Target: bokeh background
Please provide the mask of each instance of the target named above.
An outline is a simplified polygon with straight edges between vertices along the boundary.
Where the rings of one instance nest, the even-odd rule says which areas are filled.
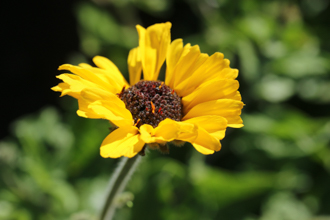
[[[330,102],[330,0],[235,0],[93,0],[58,0],[8,1],[1,6],[2,59],[0,156],[0,220],[51,220],[68,219],[72,220],[97,219],[103,203],[107,182],[119,159],[103,159],[99,155],[100,144],[109,131],[108,121],[79,118],[76,114],[77,102],[71,97],[61,97],[49,88],[60,82],[54,77],[60,73],[56,70],[60,64],[85,62],[90,63],[93,56],[102,55],[111,59],[127,78],[127,56],[130,49],[137,46],[138,38],[135,28],[136,23],[146,27],[155,23],[172,21],[172,39],[183,38],[185,43],[198,44],[203,52],[211,54],[220,50],[231,62],[231,67],[239,69],[240,90],[245,104],[242,115],[245,126],[241,129],[229,129],[221,151],[209,156],[200,155],[188,144],[180,148],[172,146],[168,155],[155,151],[149,151],[118,203],[120,207],[115,219],[150,220],[160,219],[201,220],[330,220]]]

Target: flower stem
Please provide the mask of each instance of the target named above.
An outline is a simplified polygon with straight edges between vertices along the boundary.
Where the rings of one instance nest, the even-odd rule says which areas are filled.
[[[131,176],[134,172],[142,157],[138,154],[132,158],[123,157],[120,162],[119,165],[114,172],[109,182],[107,193],[107,197],[105,201],[105,203],[102,210],[100,220],[110,220],[113,218],[116,208],[117,208],[115,200],[117,196],[121,194],[125,188]]]

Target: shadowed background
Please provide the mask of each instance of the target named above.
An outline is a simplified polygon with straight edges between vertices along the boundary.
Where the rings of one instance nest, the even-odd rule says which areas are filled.
[[[118,160],[100,158],[99,145],[109,132],[108,121],[79,118],[76,114],[77,104],[75,99],[68,97],[58,98],[59,94],[49,89],[60,81],[54,77],[60,73],[57,69],[60,64],[86,62],[91,64],[91,57],[102,54],[112,60],[127,78],[127,56],[130,49],[138,45],[138,38],[135,28],[136,23],[146,27],[155,23],[172,21],[172,39],[182,38],[185,43],[198,44],[203,52],[211,54],[220,50],[231,62],[231,67],[240,69],[240,89],[245,105],[242,115],[245,126],[241,129],[229,129],[221,151],[209,156],[198,154],[189,143],[179,149],[171,145],[169,156],[156,151],[150,151],[133,177],[125,193],[118,201],[119,210],[115,219],[173,219],[276,220],[280,219],[297,220],[330,220],[330,120],[330,79],[329,75],[330,41],[330,11],[329,0],[273,1],[253,0],[249,1],[207,0],[135,0],[52,1],[37,1],[7,2],[1,7],[3,76],[1,90],[2,106],[0,152],[0,219],[26,220],[39,219],[96,219],[103,203],[107,182]]]

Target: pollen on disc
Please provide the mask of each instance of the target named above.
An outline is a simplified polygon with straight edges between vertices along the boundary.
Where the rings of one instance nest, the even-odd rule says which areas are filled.
[[[172,119],[179,122],[182,118],[182,106],[181,99],[174,90],[167,86],[163,82],[157,81],[148,81],[142,80],[137,83],[131,87],[127,89],[123,89],[119,96],[124,103],[125,103],[126,107],[132,114],[137,127],[139,127],[144,124],[149,124],[154,127],[157,127],[160,122],[167,118]]]

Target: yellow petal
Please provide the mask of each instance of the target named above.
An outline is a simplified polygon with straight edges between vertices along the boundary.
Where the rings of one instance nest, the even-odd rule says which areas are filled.
[[[204,147],[198,144],[192,144],[195,149],[199,152],[205,155],[209,155],[214,153],[214,150],[211,150]]]
[[[203,115],[205,116],[200,116],[189,119],[184,121],[185,123],[189,123],[197,125],[197,126],[202,128],[208,132],[210,133],[215,132],[226,129],[227,125],[227,120],[223,117],[215,115]]]
[[[185,83],[179,87],[179,85],[186,81],[191,77],[192,73],[198,69],[207,59],[209,55],[200,53],[199,45],[192,46],[188,44],[183,47],[182,40],[178,39],[173,41],[168,51],[166,63],[167,63],[166,78],[165,83],[175,90],[180,96],[184,96],[183,87],[187,85]]]
[[[168,142],[174,140],[178,135],[180,131],[180,128],[177,122],[171,119],[167,118],[159,123],[159,124],[155,129],[155,131],[154,136],[157,137],[162,138],[160,139]]]
[[[142,150],[143,147],[145,143],[140,139],[140,135],[138,134],[138,130],[136,127],[132,126],[128,126],[126,127],[118,128],[107,136],[104,140],[101,145],[100,152],[101,156],[105,158],[109,157],[112,158],[117,158],[123,156],[129,157],[129,158],[133,157]]]
[[[139,51],[139,49],[138,47],[131,50],[130,51],[128,57],[128,66],[130,82],[130,85],[134,85],[135,84],[141,79],[141,75],[142,67],[141,59]]]
[[[180,82],[180,84],[175,86],[175,91],[181,95],[179,96],[186,96],[192,92],[203,83],[212,80],[216,78],[222,78],[224,77],[220,74],[223,69],[228,68],[229,68],[229,60],[222,58],[224,57],[222,53],[221,53],[216,52],[218,53],[216,53],[209,57],[205,55],[201,54],[199,58],[200,61],[199,61],[198,65],[194,64],[195,66],[191,72],[190,70],[190,76]]]
[[[62,65],[57,69],[62,70],[68,70],[86,80],[95,84],[105,89],[109,88],[109,86],[112,86],[109,83],[103,80],[96,74],[94,72],[81,67],[68,64],[63,64],[65,65]]]
[[[237,80],[219,79],[221,80],[215,80],[204,83],[191,93],[188,95],[182,98],[182,102],[184,109],[184,113],[188,112],[192,107],[198,104],[209,101],[213,100],[222,99],[230,99],[235,96],[238,88],[239,88],[239,84]]]
[[[195,124],[191,123],[184,122],[180,121],[182,122],[177,122],[180,128],[180,132],[177,138],[177,140],[181,140],[186,141],[191,143],[197,138],[198,132],[198,128]]]
[[[96,56],[93,58],[93,62],[100,68],[107,71],[107,72],[111,77],[112,78],[119,83],[121,88],[129,85],[126,80],[123,76],[119,70],[116,65],[115,65],[108,59],[104,57],[100,56]]]
[[[204,154],[210,154],[214,152],[214,151],[218,151],[221,149],[221,145],[219,140],[211,135],[206,131],[202,128],[199,128],[198,131],[198,135],[197,137],[192,144],[195,148],[195,149]]]
[[[225,68],[219,73],[220,77],[219,75],[220,78],[229,79],[236,79],[238,75],[238,70],[236,69],[229,68]]]
[[[98,68],[99,67],[93,67],[86,64],[87,65],[78,64],[81,66],[85,69],[91,72],[92,72],[109,85],[105,88],[115,94],[120,92],[121,91],[123,87],[123,83],[119,80],[113,75],[106,70]],[[124,86],[127,86],[125,83]]]
[[[240,128],[244,126],[241,117],[233,117],[229,119],[231,122],[232,123],[228,124],[228,127],[236,128]]]
[[[224,79],[232,79],[232,80],[236,79],[238,75],[238,70],[236,69],[229,68],[230,62],[228,59],[220,59],[224,56],[221,54],[214,53],[218,56],[214,56],[214,57],[213,61],[210,56],[209,60],[210,62],[209,65],[213,65],[210,63],[214,62],[216,65],[218,61],[218,65],[215,66],[205,71],[206,74],[203,75],[203,77],[197,77],[199,76],[195,73],[194,72],[193,76],[186,81],[187,86],[185,87],[188,88],[193,89],[198,87],[203,83],[208,81]],[[202,67],[203,69],[207,65],[208,65],[205,61],[204,67]]]
[[[81,93],[82,98],[89,103],[92,103],[96,101],[107,101],[119,106],[121,108],[126,109],[125,104],[118,96],[110,92],[96,87],[97,88],[88,88],[84,89]]]
[[[170,21],[165,23],[157,24],[151,26],[146,29],[138,25],[136,26],[139,36],[139,48],[141,56],[144,78],[146,80],[157,80],[160,69],[163,64],[164,63],[168,47],[169,47],[171,39],[170,32],[171,25]]]
[[[242,121],[240,117],[242,106],[243,108],[243,103],[240,101],[229,99],[218,99],[220,100],[215,100],[202,103],[195,106],[184,116],[182,120],[184,121],[188,119],[200,116],[207,115],[216,115],[224,117],[227,121],[228,125],[226,126],[231,127],[235,127],[239,126],[242,127]]]
[[[178,140],[187,141],[193,144],[194,147],[200,152],[204,154],[211,154],[221,149],[221,145],[219,140],[224,138],[227,125],[227,120],[220,116],[210,115],[203,116],[197,117],[183,121],[183,123],[191,124],[195,125],[197,129],[197,133],[193,139],[187,139],[183,136],[179,136]]]
[[[177,65],[175,69],[176,72],[174,80],[174,89],[175,89],[177,85],[181,83],[182,81],[191,76],[191,73],[197,68],[195,67],[200,65],[200,63],[198,61],[201,55],[200,50],[198,45],[194,45],[196,46],[189,47],[187,54],[181,58]],[[203,62],[204,60],[202,59],[201,61]]]
[[[64,81],[62,82],[64,83],[57,84],[59,85],[52,88],[54,91],[58,91],[62,92],[61,96],[68,95],[69,95],[77,99],[80,97],[80,94],[83,89],[97,87],[99,86],[91,82],[84,79],[79,76],[71,74],[62,74],[56,77]]]
[[[231,99],[241,101],[242,99],[241,95],[239,91],[235,91],[237,92],[231,97]]]
[[[204,154],[211,154],[221,149],[221,145],[219,140],[224,138],[227,125],[227,120],[220,116],[210,115],[206,116],[202,116],[194,118],[181,122],[186,124],[195,125],[196,131],[193,136],[189,137],[185,135],[179,135],[177,140],[187,141],[191,143],[198,151]]]
[[[77,65],[83,68],[91,68],[93,67],[89,64],[85,63],[81,63]]]
[[[216,123],[213,123],[213,126],[207,124],[207,120],[208,120],[206,117],[202,118],[202,117],[197,119],[188,121],[189,122],[185,121],[183,123],[192,125],[198,123],[199,127],[195,126],[196,130],[195,128],[194,138],[183,135],[179,135],[177,139],[175,140],[187,141],[191,143],[198,151],[204,154],[211,154],[215,152],[213,151],[218,151],[221,149],[221,145],[218,137],[219,131],[214,132],[210,133],[203,128],[204,127],[212,131],[221,127],[225,127],[222,125],[217,127]]]
[[[224,130],[221,130],[213,132],[209,132],[209,134],[219,140],[221,140],[225,137],[226,131],[226,129],[222,129]]]
[[[81,92],[81,97],[78,101],[79,107],[77,114],[82,117],[93,118],[101,118],[109,120],[115,124],[120,127],[126,125],[133,125],[133,119],[131,114],[126,108],[124,103],[115,95],[109,92],[99,89],[86,89]]]
[[[203,77],[198,81],[192,82],[195,80],[194,77],[189,78],[186,82],[187,82],[185,89],[190,92],[199,87],[205,83],[212,81],[217,81],[223,79],[231,80],[235,80],[237,78],[238,74],[238,70],[236,69],[229,68],[230,61],[227,59],[223,59],[222,64],[212,69]],[[217,67],[218,69],[219,72],[217,72]],[[198,78],[197,74],[196,77]]]
[[[145,125],[140,126],[139,130],[141,135],[141,139],[146,143],[151,143],[155,142],[155,138],[153,137],[154,133],[154,129],[151,125],[147,124],[143,124]]]
[[[121,108],[117,105],[111,102],[107,101],[99,101],[89,104],[88,108],[94,113],[95,113],[103,118],[108,120],[115,124],[116,126],[121,127],[134,124],[134,121],[130,112],[126,109]]]
[[[206,131],[202,128],[199,128],[198,131],[198,136],[195,140],[193,144],[197,144],[206,148],[210,150],[218,151],[221,149],[221,145],[219,140],[212,136]]]
[[[149,143],[164,143],[169,142],[177,138],[180,132],[180,128],[176,121],[170,119],[166,119],[162,121],[161,121],[157,127],[155,128],[148,124],[145,124],[140,127],[141,138],[144,142]]]
[[[220,72],[225,68],[228,68],[230,63],[228,59],[224,59],[224,55],[222,53],[216,52],[206,60],[200,68],[196,71],[193,74],[188,80],[192,83],[194,83],[189,85],[193,87],[198,87],[192,84],[197,84],[195,85],[199,85],[202,83],[211,76],[216,74]]]
[[[180,58],[183,50],[183,43],[182,39],[176,39],[171,43],[167,53],[166,62],[166,71],[165,84],[173,88],[174,78],[175,77],[174,73],[174,69]]]
[[[70,85],[66,83],[59,83],[58,85],[51,88],[51,90],[58,92],[61,92],[61,97],[65,95],[69,95],[77,99],[78,99],[78,98],[80,94],[71,93]]]

